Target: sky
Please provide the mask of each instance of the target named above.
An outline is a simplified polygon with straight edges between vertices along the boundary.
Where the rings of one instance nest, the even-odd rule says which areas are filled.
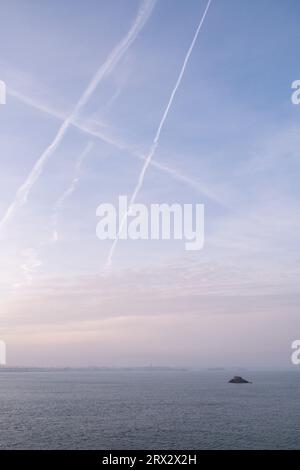
[[[291,343],[299,337],[300,263],[299,175],[300,107],[291,102],[292,82],[300,78],[298,58],[300,3],[296,0],[212,0],[204,18],[207,0],[62,0],[2,0],[0,4],[0,78],[7,87],[6,104],[0,106],[0,339],[6,341],[8,365],[45,366],[131,366],[158,365],[205,367],[290,367]],[[183,240],[118,240],[109,270],[104,269],[113,242],[96,238],[96,210],[100,203],[117,204],[119,195],[132,196],[201,18],[203,23],[161,131],[158,144],[135,201],[148,206],[153,203],[205,204],[205,241],[202,251],[185,251]]]

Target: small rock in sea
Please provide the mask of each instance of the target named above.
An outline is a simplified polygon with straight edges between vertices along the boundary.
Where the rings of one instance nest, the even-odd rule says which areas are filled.
[[[244,379],[240,376],[234,376],[228,383],[242,384],[243,383],[253,383],[251,382],[250,382]]]

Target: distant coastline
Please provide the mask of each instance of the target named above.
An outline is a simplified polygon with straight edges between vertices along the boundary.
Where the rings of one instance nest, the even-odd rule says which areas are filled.
[[[92,367],[33,367],[16,366],[12,367],[0,367],[0,373],[9,372],[69,372],[74,372],[78,371],[82,372],[97,371],[106,371],[110,372],[119,371],[144,371],[151,372],[162,371],[166,372],[171,371],[187,371],[188,369],[186,368],[163,366],[126,367],[108,367],[104,366],[102,367],[98,366]]]

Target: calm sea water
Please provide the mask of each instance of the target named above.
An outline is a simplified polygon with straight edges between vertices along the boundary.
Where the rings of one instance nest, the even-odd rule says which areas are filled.
[[[148,371],[69,371],[65,372],[0,372],[0,448],[7,449],[193,449],[300,449],[300,372],[243,372],[244,376],[253,380],[253,385],[232,385],[227,383],[233,372]]]

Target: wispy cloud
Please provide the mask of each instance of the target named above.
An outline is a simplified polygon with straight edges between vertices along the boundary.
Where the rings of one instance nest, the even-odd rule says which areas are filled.
[[[149,18],[157,0],[144,0],[130,29],[123,39],[117,45],[112,51],[102,66],[98,70],[87,87],[72,111],[64,121],[60,127],[55,137],[51,143],[44,151],[38,159],[27,178],[17,192],[15,199],[8,208],[4,216],[0,222],[0,231],[5,227],[18,208],[22,207],[27,201],[28,197],[33,186],[41,175],[45,165],[48,160],[60,144],[65,134],[72,122],[77,117],[92,95],[103,78],[110,74],[135,40]]]
[[[89,142],[81,153],[77,159],[75,166],[74,175],[70,184],[68,187],[59,198],[54,206],[52,215],[53,231],[51,238],[38,244],[37,248],[29,248],[22,250],[21,255],[24,261],[20,266],[25,278],[25,283],[28,287],[32,284],[33,276],[37,269],[42,267],[41,252],[45,247],[55,243],[58,241],[58,225],[59,215],[63,209],[66,201],[75,191],[80,179],[80,171],[83,163],[93,147],[93,142]],[[21,282],[17,287],[23,286]]]
[[[42,264],[41,260],[40,260],[38,251],[32,248],[28,248],[30,249],[23,250],[21,254],[24,258],[24,262],[21,266],[21,268],[25,276],[26,284],[30,285],[32,281],[32,276],[35,270],[41,266]]]
[[[288,304],[295,301],[296,307],[299,297],[299,268],[286,261],[285,265],[273,258],[267,266],[263,259],[259,264],[240,257],[240,266],[229,260],[224,264],[210,256],[200,263],[187,258],[175,260],[168,266],[128,270],[118,270],[106,277],[93,275],[85,276],[71,276],[42,279],[24,289],[20,288],[18,292],[19,301],[16,305],[18,319],[24,322],[64,324],[75,321],[83,323],[110,317],[159,316],[178,314],[185,315],[195,315],[200,318],[205,316],[220,315],[233,315],[237,317],[243,312],[255,310],[257,306],[271,312],[281,298]],[[7,302],[5,312],[9,311],[9,303],[15,305],[16,295]],[[34,253],[27,253],[32,258],[30,262],[34,264]],[[10,315],[6,314],[7,320],[11,321]],[[39,315],[42,308],[44,315]]]
[[[178,89],[181,83],[187,64],[192,53],[199,34],[211,3],[211,0],[209,0],[198,26],[190,46],[186,55],[178,77],[158,127],[152,145],[143,165],[137,184],[131,196],[128,211],[124,215],[121,221],[118,234],[112,245],[108,255],[105,268],[109,268],[111,266],[113,255],[118,242],[119,236],[123,228],[126,219],[131,209],[132,203],[133,205],[143,185],[145,175],[159,144],[160,137],[164,126]]]

